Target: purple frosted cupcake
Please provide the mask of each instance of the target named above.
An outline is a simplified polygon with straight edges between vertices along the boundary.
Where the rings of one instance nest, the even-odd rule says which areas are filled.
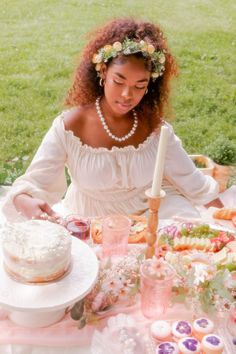
[[[158,345],[156,349],[156,354],[179,354],[179,352],[177,344],[173,342],[163,342]]]
[[[181,321],[175,321],[172,325],[172,333],[175,338],[178,339],[191,336],[192,334],[192,328],[191,324],[187,321],[179,320]]]
[[[200,343],[196,338],[192,337],[186,337],[179,340],[178,345],[179,349],[182,354],[195,354],[200,353],[201,347]]]
[[[204,335],[212,333],[214,328],[214,323],[209,319],[204,317],[196,319],[193,323],[193,331],[195,336],[200,340],[202,339]]]
[[[220,354],[222,353],[224,348],[224,344],[222,338],[219,336],[215,334],[208,334],[203,337],[201,344],[205,354]]]

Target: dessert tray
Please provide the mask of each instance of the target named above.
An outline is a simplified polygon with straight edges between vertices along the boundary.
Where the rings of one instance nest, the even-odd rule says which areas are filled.
[[[4,269],[2,257],[2,251],[0,247],[0,304],[4,309],[9,310],[9,318],[17,324],[29,327],[38,327],[47,326],[58,321],[64,316],[66,309],[85,296],[90,292],[97,279],[99,267],[97,257],[91,248],[85,243],[72,236],[72,263],[71,268],[67,275],[57,281],[39,284],[24,284],[16,281],[7,275]]]

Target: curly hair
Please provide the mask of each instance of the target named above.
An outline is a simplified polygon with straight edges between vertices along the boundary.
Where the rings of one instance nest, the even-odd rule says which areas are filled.
[[[148,92],[142,99],[136,109],[140,114],[141,117],[148,117],[149,125],[152,130],[156,129],[160,123],[165,109],[169,102],[170,88],[170,78],[177,75],[177,66],[173,57],[168,49],[167,41],[164,37],[160,27],[149,22],[135,20],[131,18],[121,18],[113,20],[93,33],[94,38],[88,43],[83,52],[78,66],[74,74],[74,78],[72,86],[68,92],[65,102],[66,106],[74,106],[90,104],[95,101],[97,97],[103,95],[103,90],[99,83],[99,78],[95,69],[95,65],[92,62],[92,57],[99,49],[107,44],[112,44],[117,41],[122,42],[127,38],[138,41],[144,40],[154,46],[156,50],[165,51],[165,70],[163,75],[159,77],[154,81],[150,80],[148,87]],[[140,53],[136,54],[140,57]]]

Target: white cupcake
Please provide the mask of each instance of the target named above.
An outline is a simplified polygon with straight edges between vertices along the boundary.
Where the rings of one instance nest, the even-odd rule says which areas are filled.
[[[162,320],[158,320],[158,321],[153,322],[150,327],[150,332],[152,337],[157,341],[167,341],[169,338],[170,340],[171,332],[171,325],[166,321]]]
[[[220,354],[222,353],[224,348],[224,344],[222,338],[219,336],[215,334],[208,334],[204,336],[201,343],[202,349],[203,350],[205,354]]]
[[[177,344],[173,342],[163,342],[159,344],[156,349],[156,354],[179,354],[179,350]]]
[[[172,325],[172,333],[175,338],[178,339],[191,336],[192,332],[192,328],[191,324],[187,321],[179,320],[181,321],[175,321]]]
[[[193,323],[193,331],[196,338],[200,340],[202,339],[204,335],[212,333],[214,328],[214,323],[209,319],[204,317],[196,319]]]
[[[201,347],[200,343],[196,338],[192,337],[187,337],[183,338],[178,341],[178,345],[180,352],[180,353],[185,354],[196,354],[200,353],[201,349]]]

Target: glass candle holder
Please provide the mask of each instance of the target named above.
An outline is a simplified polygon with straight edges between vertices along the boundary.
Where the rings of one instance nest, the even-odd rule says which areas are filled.
[[[140,269],[141,279],[141,309],[144,316],[148,318],[153,319],[161,318],[162,315],[164,315],[167,309],[170,304],[173,282],[175,275],[175,271],[167,262],[152,258],[145,260]]]
[[[81,240],[85,240],[89,239],[90,235],[90,220],[86,218],[78,216],[79,215],[70,215],[66,217],[65,224],[66,229],[74,236]]]
[[[117,215],[111,215],[104,218],[102,224],[102,254],[104,257],[108,257],[116,255],[119,256],[127,254],[128,248],[128,240],[131,224],[131,220],[127,217],[123,215]]]

